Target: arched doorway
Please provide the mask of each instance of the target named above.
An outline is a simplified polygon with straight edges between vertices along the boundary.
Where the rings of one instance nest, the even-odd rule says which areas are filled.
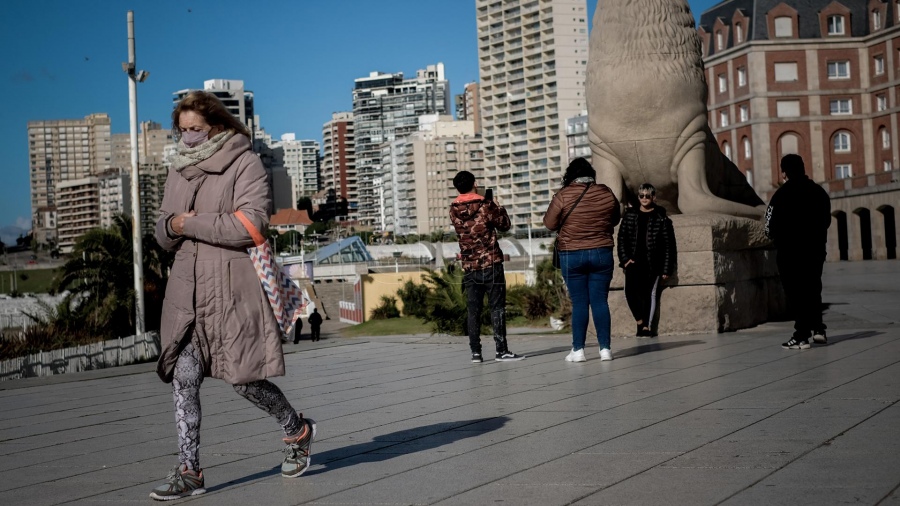
[[[884,205],[877,208],[878,211],[882,214],[884,226],[883,232],[884,236],[886,251],[886,259],[897,259],[897,241],[895,217],[895,211],[893,206],[888,205]]]
[[[846,213],[842,211],[837,211],[832,214],[837,227],[839,259],[842,261],[849,261],[849,256],[848,252],[849,248],[847,217]]]
[[[860,246],[863,260],[870,260],[873,258],[872,253],[872,244],[871,221],[870,211],[866,208],[858,208],[852,212],[858,217]]]

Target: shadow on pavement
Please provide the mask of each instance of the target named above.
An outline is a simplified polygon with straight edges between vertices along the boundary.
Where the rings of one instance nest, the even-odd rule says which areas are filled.
[[[861,339],[878,336],[879,335],[884,334],[884,332],[872,331],[864,331],[850,334],[833,336],[828,336],[828,345],[836,344],[844,341],[848,341],[857,339]]]
[[[662,342],[644,344],[630,348],[623,349],[619,351],[613,351],[613,358],[621,358],[639,355],[641,354],[694,345],[702,344],[706,341],[696,340],[690,340],[692,341]]]
[[[501,428],[509,421],[507,416],[453,422],[447,422],[417,427],[375,437],[372,441],[339,448],[320,453],[315,452],[315,442],[312,446],[312,465],[319,467],[307,471],[303,476],[308,476],[327,471],[369,462],[380,462],[401,455],[432,449],[470,437],[478,436]],[[211,492],[280,474],[280,465],[241,478],[207,488],[207,492]],[[401,447],[392,452],[383,452],[393,447]],[[402,448],[401,445],[410,446],[410,442],[414,445],[409,449]]]
[[[452,422],[446,422],[428,425],[377,436],[371,441],[335,449],[320,453],[312,452],[313,465],[318,467],[307,471],[304,475],[312,475],[327,471],[364,463],[379,462],[403,455],[432,449],[470,437],[479,436],[501,428],[509,421],[507,416]],[[393,448],[396,451],[385,451]]]

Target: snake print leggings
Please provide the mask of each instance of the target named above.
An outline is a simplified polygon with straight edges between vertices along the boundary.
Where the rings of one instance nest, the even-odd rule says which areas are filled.
[[[173,391],[178,438],[180,463],[185,464],[188,469],[200,470],[199,459],[199,451],[201,416],[201,408],[199,390],[203,377],[199,351],[191,343],[186,346],[179,356],[176,363],[173,382]],[[283,429],[286,436],[296,435],[302,428],[302,416],[298,415],[279,388],[268,380],[260,380],[254,382],[233,386],[236,392],[264,411],[275,417]]]

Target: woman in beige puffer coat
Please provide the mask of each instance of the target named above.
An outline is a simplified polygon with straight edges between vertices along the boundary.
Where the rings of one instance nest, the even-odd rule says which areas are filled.
[[[254,241],[235,213],[239,211],[259,230],[266,230],[272,202],[270,181],[260,159],[252,152],[248,131],[213,94],[197,90],[187,95],[173,110],[173,128],[179,140],[177,154],[173,157],[155,233],[158,244],[175,255],[166,290],[160,331],[162,347],[157,369],[160,378],[173,384],[180,460],[167,482],[150,493],[154,499],[166,500],[205,492],[204,479],[199,462],[200,384],[208,376],[228,381],[238,393],[277,419],[284,429],[286,445],[282,476],[298,477],[310,466],[309,449],[315,434],[315,423],[297,414],[278,387],[265,378],[284,375],[285,370],[280,330],[247,250]]]

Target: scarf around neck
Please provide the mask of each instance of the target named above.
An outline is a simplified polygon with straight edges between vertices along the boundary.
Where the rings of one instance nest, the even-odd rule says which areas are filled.
[[[185,146],[182,141],[178,141],[177,152],[171,157],[172,167],[175,171],[190,165],[194,165],[207,159],[220,150],[229,139],[235,135],[235,130],[227,130],[216,135],[204,143],[192,148]]]

